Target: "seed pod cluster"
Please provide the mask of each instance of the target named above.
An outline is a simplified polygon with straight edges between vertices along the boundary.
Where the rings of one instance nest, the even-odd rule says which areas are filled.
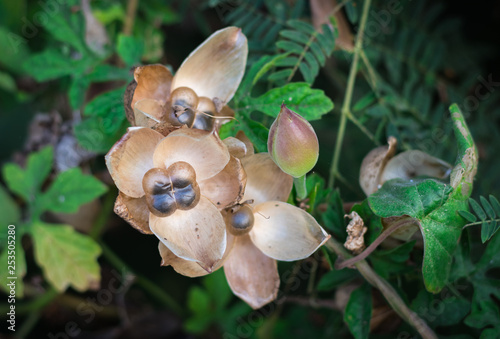
[[[213,131],[215,124],[215,117],[220,113],[214,101],[206,97],[198,97],[196,93],[191,88],[185,87],[178,87],[171,94],[170,101],[171,99],[170,111],[167,115],[167,119],[172,125],[177,126],[185,125],[191,128],[202,129],[202,130]]]
[[[165,217],[171,215],[177,210],[189,210],[195,207],[198,203],[200,199],[200,189],[196,181],[196,174],[192,166],[185,162],[176,162],[167,169],[157,168],[150,169],[144,176],[142,183],[145,192],[146,202],[150,212],[159,217]]]

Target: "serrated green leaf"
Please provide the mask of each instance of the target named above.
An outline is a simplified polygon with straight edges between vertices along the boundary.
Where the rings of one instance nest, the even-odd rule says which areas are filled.
[[[125,87],[120,87],[120,88],[103,93],[96,97],[86,105],[84,112],[84,116],[94,116],[107,117],[111,116],[120,118],[125,120],[125,111],[123,107],[123,98]]]
[[[496,218],[496,216],[495,212],[493,208],[486,198],[482,196],[480,196],[481,205],[486,212],[489,218],[492,219]]]
[[[59,174],[48,190],[44,193],[40,199],[44,210],[55,212],[69,213],[73,213],[77,212],[80,206],[95,199],[107,191],[107,187],[97,179],[90,175],[84,175],[80,168],[73,168]]]
[[[51,146],[49,146],[38,152],[30,154],[27,161],[26,169],[24,170],[16,164],[10,163],[6,164],[3,168],[3,176],[9,189],[20,196],[26,201],[33,201],[42,184],[45,180],[52,169],[53,157],[53,150]]]
[[[44,28],[52,34],[54,38],[60,41],[68,44],[72,46],[81,53],[86,52],[86,45],[83,38],[83,29],[79,32],[75,31],[64,17],[64,14],[60,9],[56,14],[51,16],[49,20],[44,23]]]
[[[15,276],[15,289],[16,297],[21,298],[24,296],[24,287],[23,278],[26,273],[26,264],[25,253],[21,243],[21,234],[17,226],[14,240],[15,244],[14,250],[9,249],[6,242],[0,255],[0,261],[3,265],[0,265],[0,287],[7,295],[10,291],[10,286],[6,285],[14,280],[7,277]],[[3,227],[1,231],[7,233],[7,227]],[[10,241],[13,238],[6,238]],[[16,269],[11,270],[12,266]],[[11,271],[14,271],[15,274],[13,275]]]
[[[276,118],[279,112],[279,108],[282,102],[283,102],[291,109],[297,112],[306,119],[310,121],[320,119],[322,115],[327,113],[333,109],[333,102],[326,96],[322,90],[313,89],[306,83],[291,83],[282,87],[273,89],[267,92],[261,96],[256,98],[249,98],[247,104],[251,109],[259,111]]]
[[[477,219],[475,215],[467,211],[462,210],[457,212],[465,219],[469,222],[472,223],[476,221],[477,221]]]
[[[139,63],[142,55],[144,51],[144,45],[143,41],[132,36],[128,36],[123,34],[118,35],[117,47],[117,51],[120,58],[124,61],[127,66],[132,66]]]
[[[352,292],[344,312],[344,320],[355,339],[364,339],[368,338],[370,330],[370,321],[372,314],[372,304],[371,285],[365,284]]]
[[[485,212],[478,202],[477,203],[474,199],[470,198],[469,202],[471,207],[476,214],[479,218],[479,219],[484,221],[487,217]]]
[[[0,185],[0,225],[8,225],[12,224],[16,225],[20,220],[20,211],[18,206],[13,200],[3,186]]]
[[[56,50],[49,49],[33,55],[23,63],[23,69],[35,79],[40,82],[54,79],[69,75],[73,75],[80,74],[91,66],[92,60],[85,57],[79,60],[73,59],[67,56],[65,56]]]
[[[93,117],[84,120],[79,124],[74,127],[74,132],[79,144],[85,149],[97,153],[105,153],[125,134],[126,130],[129,125],[127,120],[122,117],[117,123],[110,117],[106,118],[98,117]]]
[[[47,224],[42,222],[34,222],[31,232],[34,242],[34,254],[37,264],[41,267],[48,282],[59,291],[63,292],[70,286],[81,292],[98,287],[100,282],[100,269],[97,259],[101,252],[99,245],[88,236],[76,232],[71,226]]]

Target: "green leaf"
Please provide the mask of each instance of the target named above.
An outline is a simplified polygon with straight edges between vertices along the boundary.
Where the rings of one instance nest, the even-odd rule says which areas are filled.
[[[17,91],[17,86],[13,77],[9,74],[5,72],[0,71],[0,89],[2,89],[8,92],[12,92],[13,93]]]
[[[475,215],[467,211],[462,210],[457,212],[465,219],[469,222],[472,223],[476,221],[477,219]]]
[[[0,225],[10,225],[12,224],[17,225],[20,220],[20,211],[18,206],[13,200],[5,189],[0,184]]]
[[[77,32],[73,29],[65,18],[63,13],[60,9],[55,15],[51,15],[50,19],[45,22],[44,27],[46,29],[53,35],[55,39],[68,44],[72,46],[77,50],[82,53],[86,52],[86,48],[85,43],[83,37],[83,26],[81,31]]]
[[[48,49],[40,53],[33,55],[23,63],[23,69],[37,80],[40,82],[54,79],[69,75],[81,74],[90,67],[92,60],[85,57],[79,60],[63,55],[59,51],[52,49]]]
[[[368,198],[370,206],[375,214],[383,218],[407,215],[418,220],[424,239],[424,253],[423,274],[426,287],[429,291],[436,292],[443,288],[447,281],[449,273],[453,251],[457,245],[463,224],[463,220],[455,211],[463,209],[463,203],[451,201],[444,207],[449,198],[452,188],[448,185],[432,179],[415,179],[411,181],[400,179],[394,179],[387,182],[376,192]]]
[[[90,84],[89,78],[82,76],[77,77],[73,78],[69,89],[68,94],[71,106],[75,110],[80,108],[83,104],[86,96],[86,92]]]
[[[370,91],[359,100],[353,107],[353,111],[356,112],[362,110],[366,108],[372,104],[376,101],[376,97],[374,93]]]
[[[318,283],[317,288],[318,291],[329,291],[334,289],[339,286],[352,280],[359,276],[358,271],[347,268],[340,270],[334,270],[330,271],[323,275]]]
[[[223,270],[219,270],[203,278],[203,283],[209,295],[214,296],[213,300],[215,305],[216,311],[223,311],[231,299],[233,295],[230,289],[224,274]]]
[[[128,36],[123,34],[118,35],[117,47],[117,51],[122,60],[124,61],[127,66],[132,66],[138,64],[144,51],[144,45],[143,41],[132,36]]]
[[[260,123],[249,118],[246,115],[242,114],[237,116],[238,121],[233,121],[223,125],[220,132],[220,136],[234,136],[241,129],[245,134],[251,141],[258,152],[267,152],[267,141],[269,130],[265,126]]]
[[[412,301],[411,308],[413,310],[423,318],[427,323],[433,327],[442,326],[449,326],[459,324],[464,317],[470,312],[470,302],[466,299],[453,296],[446,298],[442,295],[435,296],[421,289],[416,298]]]
[[[363,339],[368,338],[370,329],[370,321],[372,314],[372,304],[371,285],[365,284],[352,292],[346,307],[344,314],[344,320],[355,339]]]
[[[382,277],[387,279],[396,274],[400,275],[413,270],[413,266],[407,264],[410,254],[415,244],[415,241],[411,241],[389,250],[380,250],[373,253],[369,258],[369,259],[375,270]]]
[[[115,90],[103,93],[95,98],[85,106],[84,115],[90,117],[84,120],[74,128],[75,135],[83,148],[100,153],[106,153],[120,137],[124,134],[128,124],[125,113],[123,103],[124,86]]]
[[[247,98],[247,106],[250,106],[250,109],[262,112],[274,118],[276,118],[280,110],[281,103],[283,102],[291,109],[297,112],[307,120],[316,120],[333,109],[333,102],[326,96],[322,90],[311,89],[309,84],[305,83],[291,83],[282,87],[273,89],[256,98]]]
[[[471,207],[476,214],[479,218],[481,220],[486,220],[487,218],[485,211],[483,209],[479,204],[479,203],[474,200],[475,199],[470,198],[469,201]]]
[[[489,195],[490,202],[493,208],[496,213],[496,214],[500,216],[500,203],[496,198],[495,196],[491,195]]]
[[[352,24],[356,24],[358,22],[359,18],[358,10],[356,6],[351,1],[346,3],[345,7],[348,19]]]
[[[97,259],[101,252],[99,245],[88,236],[76,232],[71,226],[65,225],[54,225],[41,222],[34,222],[31,233],[34,241],[34,252],[35,260],[42,269],[45,277],[50,284],[55,287],[58,291],[63,292],[70,286],[81,292],[99,287],[100,279],[100,269]]]
[[[26,169],[24,170],[16,164],[10,163],[6,164],[3,168],[3,175],[7,185],[11,191],[19,195],[26,201],[33,201],[52,168],[53,158],[53,150],[51,146],[48,146],[38,152],[30,154],[27,161]]]
[[[88,74],[86,78],[90,81],[95,82],[101,82],[113,80],[130,80],[133,78],[129,69],[125,69],[106,64],[100,64],[95,67],[92,72]],[[123,96],[124,89],[120,88],[122,94]]]
[[[44,210],[48,210],[54,212],[73,213],[77,212],[80,206],[93,200],[100,196],[107,190],[106,186],[97,179],[90,175],[84,175],[80,168],[73,168],[59,174],[51,186],[41,197],[41,204]]]
[[[486,221],[482,223],[481,228],[481,239],[484,244],[487,241],[497,232],[500,227],[500,223],[499,223],[495,220],[491,220],[493,221]]]
[[[93,117],[84,120],[79,124],[74,127],[74,132],[79,144],[85,149],[94,152],[102,154],[108,152],[111,147],[122,137],[129,125],[127,120],[122,117],[118,122],[113,121],[113,117],[108,117],[104,118],[100,117]]]
[[[460,215],[459,211],[467,210],[467,202],[472,191],[472,184],[477,168],[477,151],[470,133],[458,106],[454,104],[450,108],[456,138],[458,146],[458,158],[450,178],[450,186],[432,179],[418,179],[407,181],[400,179],[393,179],[383,184],[382,188],[368,198],[371,207],[375,214],[384,217],[407,215],[418,221],[424,240],[424,259],[422,271],[425,285],[428,291],[437,293],[446,285],[449,275],[453,253],[456,249],[465,219]]]
[[[260,59],[253,63],[252,67],[247,71],[241,83],[235,96],[235,100],[239,100],[248,94],[261,77],[263,76],[270,70],[280,61],[284,59],[288,56],[288,53],[284,53],[273,56],[266,55],[261,57]]]
[[[13,276],[18,277],[15,279],[15,287],[16,297],[21,298],[24,296],[24,287],[23,278],[26,273],[26,262],[24,250],[21,243],[21,239],[22,235],[19,231],[19,227],[16,227],[16,232],[14,241],[15,245],[14,250],[9,249],[6,243],[0,255],[0,277],[0,288],[8,294],[11,291],[7,284],[14,280],[7,278]],[[1,231],[7,233],[7,227],[3,227]],[[11,267],[8,266],[15,266],[14,272],[11,272]],[[6,238],[11,242],[12,238]],[[15,250],[15,254],[11,252]]]
[[[496,218],[496,215],[494,210],[493,209],[493,208],[486,198],[482,196],[480,196],[481,205],[482,205],[487,214],[490,219],[492,219]]]
[[[187,304],[189,309],[194,315],[184,323],[184,328],[188,331],[192,333],[200,333],[207,329],[213,320],[213,315],[211,311],[211,301],[210,295],[203,289],[197,286],[193,286],[189,291]]]

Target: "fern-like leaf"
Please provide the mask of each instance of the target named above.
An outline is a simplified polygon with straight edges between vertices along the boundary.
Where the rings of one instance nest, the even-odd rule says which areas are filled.
[[[481,239],[484,244],[487,241],[497,232],[500,227],[500,204],[497,198],[490,194],[489,200],[481,195],[480,198],[480,203],[472,198],[469,199],[469,203],[475,215],[467,211],[460,211],[459,214],[470,222],[468,226],[479,224],[481,224]],[[481,220],[476,222],[476,215]]]
[[[281,39],[276,43],[276,47],[289,55],[276,65],[282,68],[279,69],[267,79],[270,81],[283,82],[290,82],[298,70],[306,82],[312,84],[319,73],[320,68],[325,64],[326,60],[332,53],[335,46],[335,29],[330,28],[327,24],[322,26],[322,32],[317,31],[311,24],[298,20],[289,20],[287,23],[287,28],[279,32]]]

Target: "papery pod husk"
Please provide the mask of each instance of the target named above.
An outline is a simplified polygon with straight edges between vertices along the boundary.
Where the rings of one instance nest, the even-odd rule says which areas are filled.
[[[391,136],[388,140],[388,145],[378,147],[369,152],[364,158],[361,166],[359,179],[360,185],[366,195],[368,196],[377,191],[381,184],[380,179],[384,169],[389,160],[394,156],[397,146],[397,142],[396,138]]]
[[[448,163],[419,150],[410,150],[401,153],[389,160],[386,165],[380,178],[380,185],[389,180],[396,178],[401,178],[407,180],[409,180],[415,177],[426,176],[441,179],[448,177],[453,167]]]

